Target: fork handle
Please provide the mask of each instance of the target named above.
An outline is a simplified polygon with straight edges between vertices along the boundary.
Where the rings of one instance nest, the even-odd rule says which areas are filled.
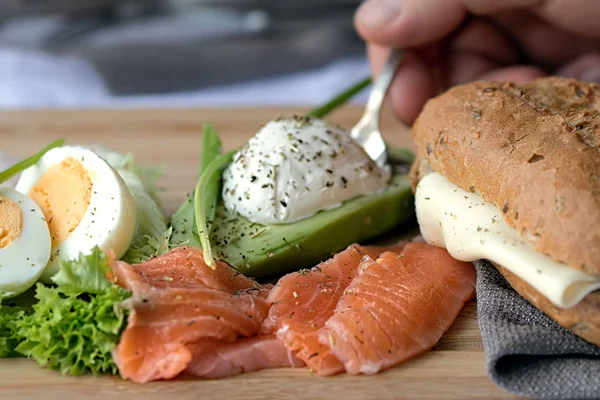
[[[393,49],[392,50],[377,80],[375,81],[366,106],[366,112],[373,115],[378,115],[383,103],[386,94],[397,69],[404,53],[404,50]]]

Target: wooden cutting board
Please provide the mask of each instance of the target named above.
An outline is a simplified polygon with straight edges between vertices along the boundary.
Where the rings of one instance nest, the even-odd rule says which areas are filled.
[[[112,377],[66,377],[57,372],[43,369],[30,360],[0,360],[0,399],[86,399],[122,396],[127,399],[228,399],[369,399],[457,399],[478,398],[494,399],[515,398],[494,385],[487,377],[484,355],[476,318],[476,309],[474,301],[464,309],[459,318],[433,350],[396,368],[371,377],[353,377],[344,375],[328,378],[314,377],[305,369],[268,370],[217,381],[176,381],[137,385]],[[265,122],[282,114],[306,111],[301,109],[246,109],[79,111],[25,111],[0,113],[0,151],[22,157],[29,155],[57,138],[64,138],[73,144],[102,144],[117,151],[133,152],[143,164],[165,163],[167,168],[162,184],[165,189],[162,196],[166,214],[172,212],[196,183],[202,123],[209,120],[222,136],[226,149],[241,145]],[[409,131],[395,121],[387,110],[382,117],[382,130],[386,139],[395,144],[412,148]],[[362,109],[348,107],[332,114],[329,118],[345,127],[350,127],[359,119]]]

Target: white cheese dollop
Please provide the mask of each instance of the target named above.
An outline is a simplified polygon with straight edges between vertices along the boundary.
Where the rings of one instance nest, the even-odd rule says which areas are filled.
[[[525,281],[558,307],[567,308],[573,307],[592,291],[600,288],[600,275],[587,274],[556,261],[535,249],[532,244],[506,223],[500,210],[494,205],[486,202],[477,194],[466,192],[439,173],[431,173],[420,180],[416,192],[416,213],[422,235],[428,243],[446,248],[453,258],[461,261],[470,262],[482,259],[490,260],[507,269]]]
[[[355,197],[380,192],[387,188],[391,175],[390,168],[379,168],[345,130],[322,120],[304,117],[286,117],[267,123],[235,156],[233,161],[224,172],[223,197],[226,208],[231,212],[236,212],[253,222],[268,225],[294,222],[311,216],[322,210],[332,209]]]

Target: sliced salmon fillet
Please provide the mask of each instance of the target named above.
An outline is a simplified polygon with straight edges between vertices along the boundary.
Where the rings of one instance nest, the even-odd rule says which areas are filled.
[[[204,265],[201,250],[189,248],[179,248],[145,263],[137,265],[111,260],[111,272],[116,282],[132,291],[134,295],[123,304],[130,312],[127,325],[113,354],[116,363],[122,376],[135,382],[145,382],[176,377],[199,355],[191,350],[190,346],[206,340],[232,342],[239,338],[256,336],[260,331],[262,324],[268,313],[270,304],[266,299],[268,291],[252,280],[236,274],[234,270],[225,263],[219,263],[215,271]]]
[[[285,347],[282,342],[272,335],[261,335],[252,338],[242,339],[234,343],[227,343],[211,341],[200,342],[189,347],[194,356],[184,372],[184,375],[207,378],[221,378],[268,368],[300,367],[305,366],[303,362],[295,357],[292,352]]]
[[[357,268],[364,257],[375,257],[390,247],[361,246],[354,244],[330,259],[309,270],[304,270],[289,274],[281,278],[270,293],[268,299],[272,306],[268,316],[263,325],[263,333],[273,333],[312,370],[327,375],[335,374],[343,371],[343,365],[330,351],[329,347],[319,342],[318,331],[333,314],[336,306],[345,289],[357,275]],[[390,248],[401,249],[405,243],[401,243]]]
[[[166,254],[149,260],[141,264],[130,265],[122,261],[111,260],[111,272],[113,281],[135,293],[139,293],[152,287],[157,288],[195,288],[202,286],[230,293],[240,290],[266,289],[251,279],[237,272],[225,262],[216,261],[217,265],[215,269],[208,268],[204,262],[202,249],[187,247],[180,247],[172,250]],[[262,290],[260,294],[266,294],[267,290]]]
[[[401,253],[405,247],[408,243],[408,241],[401,241],[394,244],[381,246],[377,246],[373,245],[369,246],[360,245],[359,248],[368,255],[371,259],[377,259],[382,253],[386,252],[390,252]]]
[[[443,249],[419,242],[412,242],[405,247],[401,255],[391,252],[384,253],[375,261],[369,258],[364,259],[359,268],[358,275],[346,288],[337,305],[333,314],[318,333],[320,343],[328,347],[333,355],[342,362],[346,371],[351,374],[374,374],[415,356],[433,347],[453,323],[466,302],[474,298],[475,290],[475,271],[473,265],[455,260]],[[326,369],[315,371],[321,375],[326,375],[330,372]]]

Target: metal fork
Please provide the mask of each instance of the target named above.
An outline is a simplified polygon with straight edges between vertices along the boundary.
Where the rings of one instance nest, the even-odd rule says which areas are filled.
[[[379,126],[380,114],[380,110],[393,77],[404,53],[402,50],[392,50],[377,80],[375,81],[367,103],[365,112],[360,120],[351,130],[350,135],[365,151],[376,164],[381,167],[385,166],[387,162],[387,156],[386,145],[381,134]]]

